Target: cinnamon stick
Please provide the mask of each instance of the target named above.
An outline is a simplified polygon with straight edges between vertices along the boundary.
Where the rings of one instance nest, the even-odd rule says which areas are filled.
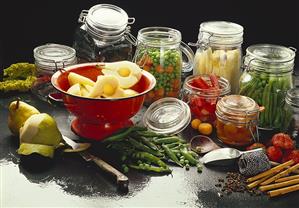
[[[275,179],[275,183],[277,183],[291,180],[295,179],[299,179],[299,175],[292,175],[294,176],[289,176],[280,178],[276,180]]]
[[[280,165],[280,163],[272,161],[270,161],[271,166],[275,167],[276,166]],[[292,173],[299,174],[299,169],[292,171]],[[284,168],[286,169],[290,167],[288,166],[286,167]]]
[[[264,191],[262,192],[267,191],[273,189],[284,187],[296,184],[299,184],[299,179],[296,179],[287,181],[284,182],[276,183],[268,185],[262,186],[259,187],[259,190]]]
[[[267,192],[267,194],[271,197],[279,196],[282,195],[292,192],[299,190],[299,184],[298,184],[296,185],[295,185],[287,187],[274,190],[270,191]]]

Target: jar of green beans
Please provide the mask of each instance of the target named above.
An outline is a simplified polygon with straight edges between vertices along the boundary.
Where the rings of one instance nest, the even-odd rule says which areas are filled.
[[[164,97],[178,97],[181,87],[181,77],[182,71],[185,72],[192,71],[192,67],[194,54],[191,48],[181,41],[181,33],[177,30],[165,27],[149,27],[139,30],[137,38],[137,45],[134,60],[140,67],[154,75],[157,81],[155,88],[146,95],[145,105],[148,105],[157,100]]]
[[[283,109],[286,91],[293,87],[292,75],[293,71],[295,54],[295,49],[277,45],[265,44],[250,45],[246,50],[246,54],[243,63],[244,70],[240,79],[240,94],[253,98],[260,106],[264,106],[265,110],[259,115],[259,127],[262,129],[276,129],[283,130],[284,121],[286,115]]]

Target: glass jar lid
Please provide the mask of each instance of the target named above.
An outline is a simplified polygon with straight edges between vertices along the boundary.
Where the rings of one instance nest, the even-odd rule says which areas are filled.
[[[176,98],[166,97],[168,98],[163,98],[158,100],[151,104],[145,113],[143,119],[143,124],[149,129],[155,132],[165,134],[176,134],[184,130],[189,124],[191,120],[191,114],[189,106],[184,102]]]
[[[288,48],[283,46],[270,44],[255,44],[257,45],[252,45],[247,48],[246,51],[246,55],[244,61],[244,65],[248,67],[250,69],[251,65],[256,70],[264,71],[274,73],[287,72],[292,70],[294,65],[294,61],[296,49],[292,48],[293,47]],[[279,69],[281,70],[276,70]]]
[[[80,17],[83,15],[85,19],[84,20],[87,30],[94,38],[104,37],[109,38],[117,38],[123,35],[128,24],[133,24],[136,20],[133,18],[129,18],[126,12],[121,8],[114,5],[108,4],[99,4],[94,6],[89,9],[87,14],[84,14],[85,10],[82,11]]]
[[[53,72],[59,68],[63,68],[63,67],[74,64],[77,62],[75,49],[65,45],[51,43],[43,45],[36,47],[33,51],[34,55],[35,63],[39,71],[40,70]]]
[[[224,21],[207,21],[209,22],[204,22],[200,24],[198,39],[200,41],[208,41],[209,44],[232,45],[237,44],[241,44],[243,41],[243,27],[240,25],[235,23]]]
[[[239,95],[229,95],[224,97],[219,100],[216,106],[216,115],[221,119],[233,122],[240,123],[247,123],[251,121],[257,121],[258,117],[258,113],[260,109],[256,102],[252,99],[248,97]]]
[[[181,41],[181,34],[178,30],[166,27],[147,27],[138,31],[138,34],[137,39],[144,44],[151,47],[155,47],[166,46],[177,47],[180,45]]]
[[[285,100],[286,102],[287,103],[292,106],[298,108],[299,108],[299,88],[291,88],[293,89],[289,89],[287,92]]]

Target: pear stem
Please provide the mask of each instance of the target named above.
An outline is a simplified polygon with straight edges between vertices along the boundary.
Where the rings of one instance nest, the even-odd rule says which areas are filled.
[[[19,97],[17,98],[16,109],[20,108],[19,107],[20,99]]]

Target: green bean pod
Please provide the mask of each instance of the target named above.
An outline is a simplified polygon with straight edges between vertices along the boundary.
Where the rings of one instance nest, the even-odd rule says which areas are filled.
[[[131,145],[138,149],[152,154],[159,157],[162,157],[163,155],[160,151],[154,150],[145,145],[144,144],[137,141],[134,138],[130,137],[129,136],[128,140]]]
[[[168,168],[159,167],[148,165],[149,166],[145,165],[137,165],[129,164],[128,166],[131,168],[138,170],[149,171],[160,173],[171,173],[172,171]]]
[[[168,144],[177,142],[186,143],[186,141],[181,138],[177,136],[171,136],[169,137],[159,138],[152,140],[155,142],[153,143],[160,144]]]
[[[178,165],[182,167],[184,166],[182,165],[174,152],[172,152],[172,150],[165,145],[162,145],[162,147],[167,155],[168,155],[169,158]]]
[[[136,152],[132,154],[131,157],[135,159],[140,159],[145,160],[160,166],[160,167],[167,168],[169,167],[159,158],[147,152]]]
[[[186,159],[190,162],[191,165],[196,165],[198,162],[188,151],[186,148],[181,148],[180,151],[181,153],[185,158]]]

